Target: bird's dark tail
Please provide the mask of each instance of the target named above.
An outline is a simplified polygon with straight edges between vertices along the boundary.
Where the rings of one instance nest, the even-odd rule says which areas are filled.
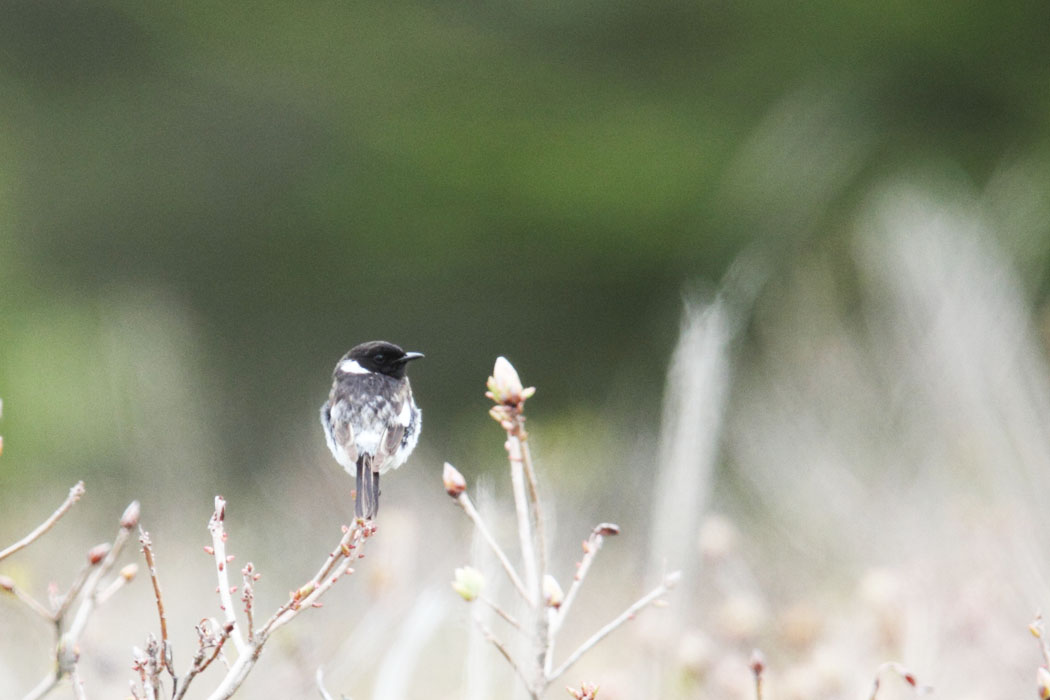
[[[378,510],[379,490],[379,473],[372,470],[373,456],[366,453],[360,455],[356,465],[356,481],[355,514],[357,518],[373,519],[376,515]]]

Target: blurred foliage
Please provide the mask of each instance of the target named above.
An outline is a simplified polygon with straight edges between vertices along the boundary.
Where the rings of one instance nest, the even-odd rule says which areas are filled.
[[[314,418],[335,360],[355,342],[381,336],[429,355],[413,372],[432,450],[455,462],[474,444],[452,435],[484,408],[482,383],[496,354],[507,354],[544,396],[544,410],[569,416],[616,408],[626,424],[655,413],[677,322],[681,289],[699,279],[713,285],[738,255],[756,244],[786,263],[799,245],[823,244],[847,227],[856,202],[873,183],[905,170],[985,184],[1005,159],[1026,156],[1045,166],[1050,122],[1050,5],[1043,0],[1002,4],[939,1],[920,3],[606,1],[480,3],[157,3],[13,1],[3,5],[0,39],[0,393],[7,402],[0,479],[40,469],[130,471],[159,450],[170,455],[164,471],[204,464],[209,472],[250,473],[287,458],[291,438],[320,437]],[[1042,253],[1043,225],[1028,242]],[[1043,284],[1043,259],[1029,282]]]

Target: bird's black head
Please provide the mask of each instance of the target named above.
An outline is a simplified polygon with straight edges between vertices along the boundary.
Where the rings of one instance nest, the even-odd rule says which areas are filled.
[[[422,353],[404,351],[401,347],[385,341],[370,341],[356,346],[349,351],[340,361],[336,367],[335,374],[363,374],[375,372],[399,379],[405,377],[407,362],[423,357]]]

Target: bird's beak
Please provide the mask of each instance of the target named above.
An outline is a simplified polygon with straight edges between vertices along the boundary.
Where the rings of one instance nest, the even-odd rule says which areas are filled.
[[[423,358],[425,354],[418,352],[406,352],[404,356],[400,361],[402,363],[406,363],[412,360]]]

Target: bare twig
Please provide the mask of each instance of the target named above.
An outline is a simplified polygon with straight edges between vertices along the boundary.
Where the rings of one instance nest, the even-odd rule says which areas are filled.
[[[44,697],[66,677],[74,674],[78,655],[77,649],[80,638],[92,613],[103,598],[101,594],[101,581],[113,568],[128,538],[130,529],[137,524],[138,512],[138,502],[132,502],[125,511],[120,522],[120,528],[112,542],[94,547],[87,553],[88,563],[76,578],[70,589],[63,597],[52,597],[55,611],[48,614],[56,632],[54,668],[25,696],[25,700],[37,700]],[[49,519],[51,525],[84,493],[83,483],[79,482],[71,491],[66,501]],[[77,606],[72,622],[66,629],[66,619],[73,606]],[[43,612],[43,606],[37,603],[34,609],[39,615]],[[42,525],[37,531],[36,537],[47,531]],[[34,606],[25,599],[26,605]]]
[[[173,652],[169,643],[167,623],[162,593],[156,567],[152,544],[149,533],[140,528],[140,534],[139,538],[154,592],[160,627],[161,636],[160,643],[160,652],[163,665],[173,679],[177,679],[172,663]]]
[[[475,617],[474,622],[478,628],[483,637],[493,645],[509,663],[515,672],[525,684],[527,688],[532,689],[532,681],[525,674],[512,655],[509,650],[479,618]]]
[[[324,675],[323,668],[319,666],[316,671],[315,680],[320,694],[323,700],[334,700],[330,693],[327,690],[324,683]]]
[[[216,496],[214,501],[215,509],[208,526],[212,536],[212,547],[211,552],[214,558],[218,583],[218,592],[220,599],[220,606],[227,622],[234,625],[231,637],[239,654],[246,654],[249,647],[239,629],[233,604],[227,568],[228,561],[225,551],[225,544],[227,537],[224,529],[225,509],[225,500],[220,496]]]
[[[562,664],[547,677],[548,682],[552,682],[562,675],[588,651],[603,639],[633,617],[641,610],[663,596],[674,587],[680,578],[680,573],[676,572],[666,576],[662,583],[637,601],[580,645]]]
[[[752,652],[749,662],[749,666],[753,674],[755,685],[755,694],[756,700],[763,700],[763,676],[765,669],[765,660],[764,656],[760,650],[756,648]]]
[[[13,580],[6,576],[0,576],[0,589],[12,594],[16,597],[34,612],[49,622],[54,622],[54,614],[46,608],[43,604],[36,600],[33,596],[16,585]]]
[[[1038,640],[1040,649],[1044,662],[1044,666],[1050,669],[1050,646],[1046,640],[1045,629],[1041,613],[1040,612],[1029,626],[1029,630],[1034,637]]]
[[[245,604],[244,610],[247,621],[247,636],[250,641],[254,639],[254,621],[253,617],[254,597],[254,583],[258,576],[254,571],[254,566],[250,561],[242,570],[242,600]]]
[[[605,536],[616,535],[620,532],[619,526],[611,523],[601,523],[594,528],[582,545],[584,553],[569,589],[560,605],[551,617],[547,630],[547,645],[543,665],[545,674],[549,676],[552,669],[554,649],[557,635],[562,627],[572,605],[575,600],[592,564],[603,544]]]
[[[488,606],[502,618],[511,625],[520,631],[524,631],[520,623],[497,603],[483,596],[479,596],[479,599]]]
[[[928,686],[923,686],[919,685],[915,675],[912,673],[901,664],[896,662],[885,662],[878,667],[875,674],[873,682],[872,691],[869,700],[877,700],[878,693],[881,685],[881,678],[884,673],[888,671],[899,677],[912,687],[919,694],[924,694],[933,690]]]
[[[70,674],[74,700],[87,700],[87,696],[84,689],[82,679],[80,678],[78,666],[74,665]]]
[[[66,499],[44,522],[23,538],[0,552],[0,561],[31,544],[49,530],[79,499],[85,493],[85,487],[83,481],[78,481],[70,490]]]
[[[205,631],[204,625],[208,622],[204,621],[198,627],[198,632],[201,638],[199,650],[194,659],[191,667],[181,680],[176,680],[173,700],[182,700],[186,693],[192,680],[200,673],[204,671],[220,654],[225,643],[229,638],[234,626],[228,623],[223,626],[218,637],[214,637]],[[206,656],[207,648],[212,648],[212,653]]]
[[[540,580],[548,571],[548,560],[545,530],[545,520],[543,516],[537,481],[527,434],[524,428],[524,417],[518,415],[517,437],[520,441],[520,449],[532,512],[535,535],[535,542],[538,555],[538,567]]]

